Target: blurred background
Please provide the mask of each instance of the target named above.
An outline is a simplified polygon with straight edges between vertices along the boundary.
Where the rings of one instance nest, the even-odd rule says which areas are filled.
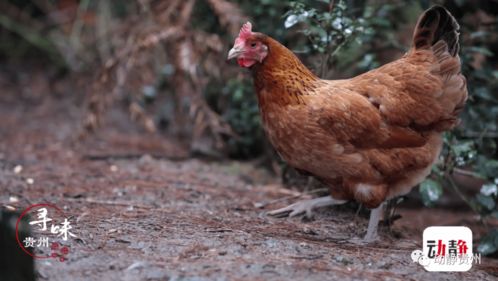
[[[17,144],[22,145],[48,131],[52,137],[41,141],[30,149],[47,150],[47,140],[59,139],[71,147],[86,145],[86,157],[95,159],[104,158],[113,153],[114,157],[130,158],[146,153],[156,157],[166,156],[173,159],[203,158],[211,161],[242,160],[263,168],[288,186],[304,191],[316,188],[319,184],[295,172],[280,161],[266,140],[261,128],[258,109],[249,72],[225,60],[242,23],[251,20],[254,30],[270,35],[292,49],[308,67],[323,78],[334,79],[351,77],[400,57],[409,48],[415,21],[422,11],[434,4],[441,4],[449,9],[461,25],[461,57],[468,84],[470,97],[462,117],[462,124],[453,132],[445,135],[445,150],[431,176],[410,194],[426,205],[469,209],[482,225],[483,233],[479,241],[479,251],[490,256],[498,250],[497,209],[498,179],[498,2],[493,0],[409,1],[303,1],[153,0],[108,1],[87,0],[5,0],[0,2],[0,98],[3,119],[0,129],[4,157],[8,158]],[[14,132],[27,125],[28,139],[19,139]],[[16,115],[29,116],[29,122],[19,124],[9,117]]]

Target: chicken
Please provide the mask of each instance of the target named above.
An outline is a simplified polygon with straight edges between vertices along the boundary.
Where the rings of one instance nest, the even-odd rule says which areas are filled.
[[[461,74],[458,37],[459,25],[451,14],[442,6],[433,6],[420,16],[413,35],[413,46],[403,57],[381,67],[347,80],[323,80],[314,75],[290,50],[265,34],[253,32],[250,22],[243,25],[233,48],[229,51],[228,59],[236,58],[239,65],[251,69],[265,133],[278,153],[290,166],[314,176],[330,188],[330,196],[298,202],[287,207],[271,212],[270,215],[298,215],[304,213],[309,215],[314,208],[344,203],[352,199],[371,209],[370,219],[364,241],[368,242],[377,239],[377,227],[382,213],[383,202],[394,197],[404,195],[427,177],[442,148],[442,133],[452,129],[459,123],[458,114],[462,109],[467,98],[466,78]]]

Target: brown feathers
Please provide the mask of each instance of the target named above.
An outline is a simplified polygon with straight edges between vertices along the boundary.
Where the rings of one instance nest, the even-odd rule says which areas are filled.
[[[297,57],[284,46],[275,40],[265,35],[256,32],[253,36],[268,47],[268,57],[260,64],[255,65],[252,69],[254,77],[254,83],[260,104],[264,106],[268,103],[280,104],[281,106],[297,104],[305,104],[306,101],[304,96],[309,95],[318,85],[322,84],[321,80],[312,73],[309,69],[305,67]],[[273,94],[270,95],[263,95],[262,89]]]
[[[460,73],[460,61],[458,55],[458,25],[454,19],[444,8],[437,6],[428,10],[421,16],[414,34],[414,46],[403,58],[348,80],[329,81],[319,79],[304,66],[294,54],[278,42],[263,34],[253,32],[249,40],[258,40],[268,47],[268,54],[262,63],[255,64],[252,69],[264,127],[270,141],[285,161],[295,168],[309,172],[329,185],[333,196],[337,199],[354,199],[372,208],[389,198],[406,193],[425,178],[430,172],[430,168],[439,155],[442,146],[441,133],[454,127],[458,122],[457,114],[462,109],[467,97],[465,77]]]

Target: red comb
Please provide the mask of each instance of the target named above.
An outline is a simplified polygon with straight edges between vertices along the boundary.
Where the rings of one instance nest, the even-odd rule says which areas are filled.
[[[242,27],[239,33],[239,37],[242,39],[246,39],[251,35],[252,31],[252,25],[249,21],[242,26]]]
[[[241,43],[247,39],[252,33],[252,24],[249,22],[248,22],[244,24],[240,30],[239,35],[236,39],[235,44],[237,45]]]

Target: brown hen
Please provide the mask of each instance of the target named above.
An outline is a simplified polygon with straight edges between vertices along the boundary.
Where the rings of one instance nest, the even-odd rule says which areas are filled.
[[[466,80],[462,74],[459,56],[458,23],[446,9],[440,6],[434,6],[423,13],[419,19],[413,37],[413,46],[402,58],[356,77],[345,80],[322,80],[315,75],[287,48],[268,36],[260,33],[252,32],[250,22],[243,26],[233,48],[229,52],[228,59],[236,58],[240,66],[251,68],[265,132],[277,152],[290,166],[313,175],[329,186],[331,196],[298,202],[287,207],[271,212],[272,215],[297,215],[303,213],[310,214],[313,208],[355,200],[372,209],[365,241],[373,241],[377,236],[377,227],[382,211],[382,203],[396,196],[404,195],[428,176],[441,151],[443,132],[451,129],[458,124],[457,116],[463,107],[467,98]]]

